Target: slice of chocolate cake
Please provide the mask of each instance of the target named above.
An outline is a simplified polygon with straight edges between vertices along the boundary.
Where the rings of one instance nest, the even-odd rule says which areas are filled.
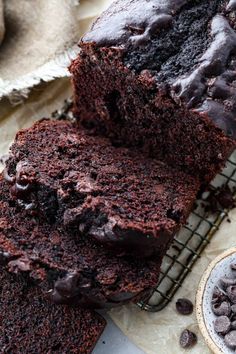
[[[135,146],[140,147],[150,155],[169,162],[202,179],[209,181],[224,164],[226,159],[235,147],[236,127],[236,29],[235,21],[236,11],[236,2],[223,0],[118,0],[113,3],[110,8],[101,15],[80,43],[81,51],[78,58],[72,63],[70,70],[73,76],[75,112],[82,126],[98,134],[104,134],[110,137],[114,145]]]
[[[40,215],[49,222],[61,225],[68,231],[74,233],[76,238],[86,237],[91,238],[113,249],[117,254],[125,252],[145,257],[155,253],[163,254],[172,240],[175,233],[186,221],[199,188],[199,184],[197,180],[159,161],[144,156],[134,149],[118,148],[112,146],[107,138],[87,136],[82,130],[78,132],[71,122],[45,120],[35,124],[32,128],[18,133],[5,170],[5,178],[12,183],[9,187],[13,198],[31,214]]]
[[[87,238],[81,238],[77,232],[68,234],[55,226],[38,219],[36,215],[29,215],[28,211],[21,208],[16,201],[12,200],[9,191],[9,184],[0,177],[0,263],[5,264],[9,272],[23,274],[34,281],[55,303],[62,303],[66,302],[78,304],[82,306],[104,307],[115,306],[133,300],[135,301],[150,294],[153,288],[158,283],[161,257],[156,257],[146,260],[128,257],[118,257],[111,255],[110,251],[100,245],[98,246]]]
[[[42,295],[39,289],[22,277],[11,275],[1,267],[0,278],[0,304],[1,310],[0,333],[0,353],[18,354],[61,353],[87,354],[91,353],[105,326],[105,320],[99,315],[89,310],[82,309],[78,307],[71,307],[64,305],[57,306],[49,303],[46,297]]]

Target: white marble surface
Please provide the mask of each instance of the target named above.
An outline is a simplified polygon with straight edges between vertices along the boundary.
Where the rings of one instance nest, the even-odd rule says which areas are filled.
[[[114,323],[109,316],[105,315],[106,321],[107,321],[107,325],[103,333],[94,350],[93,349],[93,354],[145,354],[142,350],[136,347],[122,332]]]

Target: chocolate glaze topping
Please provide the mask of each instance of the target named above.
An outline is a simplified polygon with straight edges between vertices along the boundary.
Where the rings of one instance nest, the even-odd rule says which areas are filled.
[[[176,101],[183,100],[188,108],[196,108],[200,112],[206,112],[213,121],[230,136],[236,138],[236,73],[235,69],[236,39],[236,33],[229,24],[226,18],[220,15],[216,15],[213,19],[211,25],[211,30],[212,42],[208,50],[202,55],[196,68],[192,73],[188,74],[177,80],[172,87],[172,96]]]
[[[170,0],[129,0],[124,3],[118,0],[94,24],[91,31],[83,38],[83,42],[95,42],[97,46],[113,46],[121,48],[124,54],[124,64],[138,73],[149,70],[151,75],[156,79],[157,88],[164,83],[171,96],[177,103],[206,115],[230,137],[236,138],[236,41],[235,22],[236,0],[225,1],[187,0],[178,1]]]
[[[189,1],[187,0],[165,0],[167,1],[159,0],[131,0],[125,2],[125,8],[122,1],[115,2],[112,7],[112,12],[107,11],[107,16],[98,20],[93,27],[91,31],[84,36],[83,41],[88,42],[96,42],[97,45],[102,46],[122,44],[126,43],[128,41],[135,45],[145,44],[153,34],[164,28],[168,28],[171,24],[173,19],[173,15],[184,5]],[[107,31],[103,31],[105,27]]]
[[[225,71],[225,69],[231,54],[236,51],[236,33],[230,26],[227,20],[222,16],[218,15],[213,18],[211,25],[211,30],[212,42],[208,50],[204,53],[200,59],[197,67],[190,75],[188,74],[176,81],[173,86],[175,92],[173,95],[185,100],[189,108],[194,106],[201,101],[203,95],[208,85],[207,79],[220,74]],[[216,80],[212,86],[217,85],[219,86],[219,80]],[[225,95],[224,89],[223,92],[220,96]],[[228,91],[230,91],[229,87]]]

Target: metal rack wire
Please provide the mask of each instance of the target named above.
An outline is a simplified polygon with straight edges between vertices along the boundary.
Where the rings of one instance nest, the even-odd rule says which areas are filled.
[[[151,312],[156,312],[160,311],[167,306],[183,283],[187,275],[188,275],[205,248],[210,242],[215,233],[219,228],[223,220],[227,217],[229,210],[219,210],[213,214],[209,214],[206,210],[203,205],[211,192],[203,194],[197,202],[197,206],[189,217],[187,223],[175,237],[172,245],[163,260],[159,282],[152,294],[147,300],[138,304],[142,309]],[[236,190],[236,150],[229,159],[225,168],[214,180],[211,184],[212,191],[216,188],[227,184],[232,190]],[[62,108],[52,114],[52,117],[59,120],[64,119],[75,120],[71,111],[72,105],[72,100],[67,99]]]
[[[229,210],[218,210],[213,214],[208,212],[204,206],[207,199],[211,193],[213,193],[216,188],[227,184],[231,190],[235,191],[236,183],[236,150],[229,159],[225,168],[214,180],[211,184],[211,192],[205,192],[197,202],[197,206],[188,219],[187,223],[175,237],[172,245],[163,260],[159,282],[150,298],[143,302],[137,304],[144,310],[151,312],[156,312],[160,311],[167,306],[183,283],[187,275],[188,275],[205,248],[210,242],[215,233],[219,228],[223,220],[227,217]]]

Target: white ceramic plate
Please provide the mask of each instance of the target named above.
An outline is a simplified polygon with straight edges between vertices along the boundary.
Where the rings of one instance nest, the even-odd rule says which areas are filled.
[[[199,327],[204,338],[209,348],[216,354],[224,353],[225,354],[231,354],[236,352],[227,347],[224,342],[222,338],[215,332],[213,324],[214,320],[217,318],[214,314],[211,308],[211,302],[214,286],[219,285],[219,279],[225,276],[232,276],[230,266],[231,263],[236,263],[236,247],[230,249],[218,256],[215,260],[210,263],[208,267],[204,273],[202,278],[199,284],[199,287],[196,296],[196,314]]]

